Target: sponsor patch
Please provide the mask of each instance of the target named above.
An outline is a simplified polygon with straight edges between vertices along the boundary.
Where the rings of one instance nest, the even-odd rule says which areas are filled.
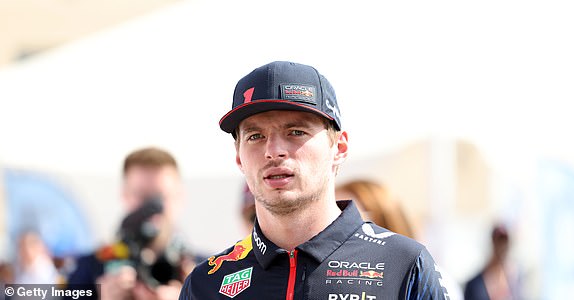
[[[289,100],[308,103],[316,105],[316,89],[314,86],[297,84],[281,84],[281,98],[285,100]]]
[[[382,262],[377,263],[365,262],[352,262],[346,261],[332,260],[328,262],[328,266],[331,268],[352,269],[373,270],[384,270],[384,263]]]
[[[266,252],[267,247],[265,243],[259,237],[256,231],[254,230],[253,229],[252,235],[256,245],[262,254],[264,255]]]
[[[383,278],[383,272],[379,272],[371,270],[367,271],[361,271],[359,275],[361,277],[365,277],[373,279],[376,278]]]
[[[383,282],[382,281],[384,277],[383,272],[385,268],[385,263],[383,262],[376,263],[366,262],[361,262],[343,261],[333,260],[328,262],[329,269],[326,270],[326,279],[325,284],[330,285],[339,285],[343,284],[348,285],[375,286],[382,286]]]
[[[331,102],[332,100],[328,98],[326,98],[326,100],[325,104],[327,108],[331,110],[336,117],[340,120],[341,118],[340,112],[337,106],[335,105]]]
[[[362,294],[349,293],[343,294],[329,294],[328,299],[329,300],[374,300],[378,298],[374,295],[370,295],[365,292],[360,293]]]
[[[219,292],[220,293],[229,297],[233,298],[245,290],[250,287],[252,272],[253,267],[249,267],[251,268],[244,269],[234,273],[226,275],[223,279]]]
[[[362,224],[362,229],[363,233],[362,234],[358,232],[354,234],[354,236],[365,241],[366,241],[380,245],[385,245],[385,243],[384,239],[394,235],[395,233],[390,231],[378,233],[375,233],[374,229],[371,224],[367,223]]]
[[[223,262],[228,261],[237,261],[245,258],[252,249],[252,243],[251,234],[243,240],[235,244],[234,248],[230,253],[216,257],[214,256],[209,257],[208,261],[208,265],[212,267],[208,272],[208,274],[213,274],[222,266]]]

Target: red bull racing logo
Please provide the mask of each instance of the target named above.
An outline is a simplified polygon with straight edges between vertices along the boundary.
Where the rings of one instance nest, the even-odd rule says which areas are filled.
[[[208,274],[212,274],[216,272],[222,266],[223,262],[228,261],[237,261],[245,258],[252,249],[251,234],[243,240],[235,244],[234,248],[230,253],[216,257],[212,255],[208,260],[208,265],[213,267],[208,272]]]
[[[350,285],[373,286],[383,286],[383,273],[385,266],[384,262],[373,263],[371,262],[363,262],[343,261],[333,260],[328,262],[329,269],[326,270],[326,279],[325,284],[330,285]]]
[[[298,84],[282,84],[281,89],[282,99],[297,101],[301,101],[310,103],[315,104],[316,100],[315,86],[306,85]]]

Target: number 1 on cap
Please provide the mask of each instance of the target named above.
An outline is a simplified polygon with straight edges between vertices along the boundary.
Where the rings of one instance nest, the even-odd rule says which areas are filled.
[[[243,93],[244,99],[244,103],[246,103],[251,102],[251,101],[253,94],[254,91],[254,87],[253,87],[251,88],[250,88]]]

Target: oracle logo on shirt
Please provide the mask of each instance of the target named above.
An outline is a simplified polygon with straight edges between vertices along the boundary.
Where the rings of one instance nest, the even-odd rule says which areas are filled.
[[[384,270],[384,267],[385,263],[383,262],[376,263],[366,262],[352,262],[346,261],[332,260],[328,262],[328,266],[331,268],[346,269],[351,269],[374,270]]]

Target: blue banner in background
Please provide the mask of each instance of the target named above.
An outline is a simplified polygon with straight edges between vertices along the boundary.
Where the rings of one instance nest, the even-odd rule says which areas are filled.
[[[543,245],[540,275],[542,283],[542,299],[571,299],[574,292],[574,171],[569,165],[558,162],[542,161],[538,165],[538,200],[540,204],[542,217],[542,240]]]
[[[77,200],[68,189],[49,176],[30,171],[5,169],[3,174],[6,206],[6,216],[8,231],[13,246],[23,231],[35,231],[41,236],[54,256],[61,257],[85,253],[93,249],[94,242],[92,233],[88,225],[88,221],[79,207]]]

